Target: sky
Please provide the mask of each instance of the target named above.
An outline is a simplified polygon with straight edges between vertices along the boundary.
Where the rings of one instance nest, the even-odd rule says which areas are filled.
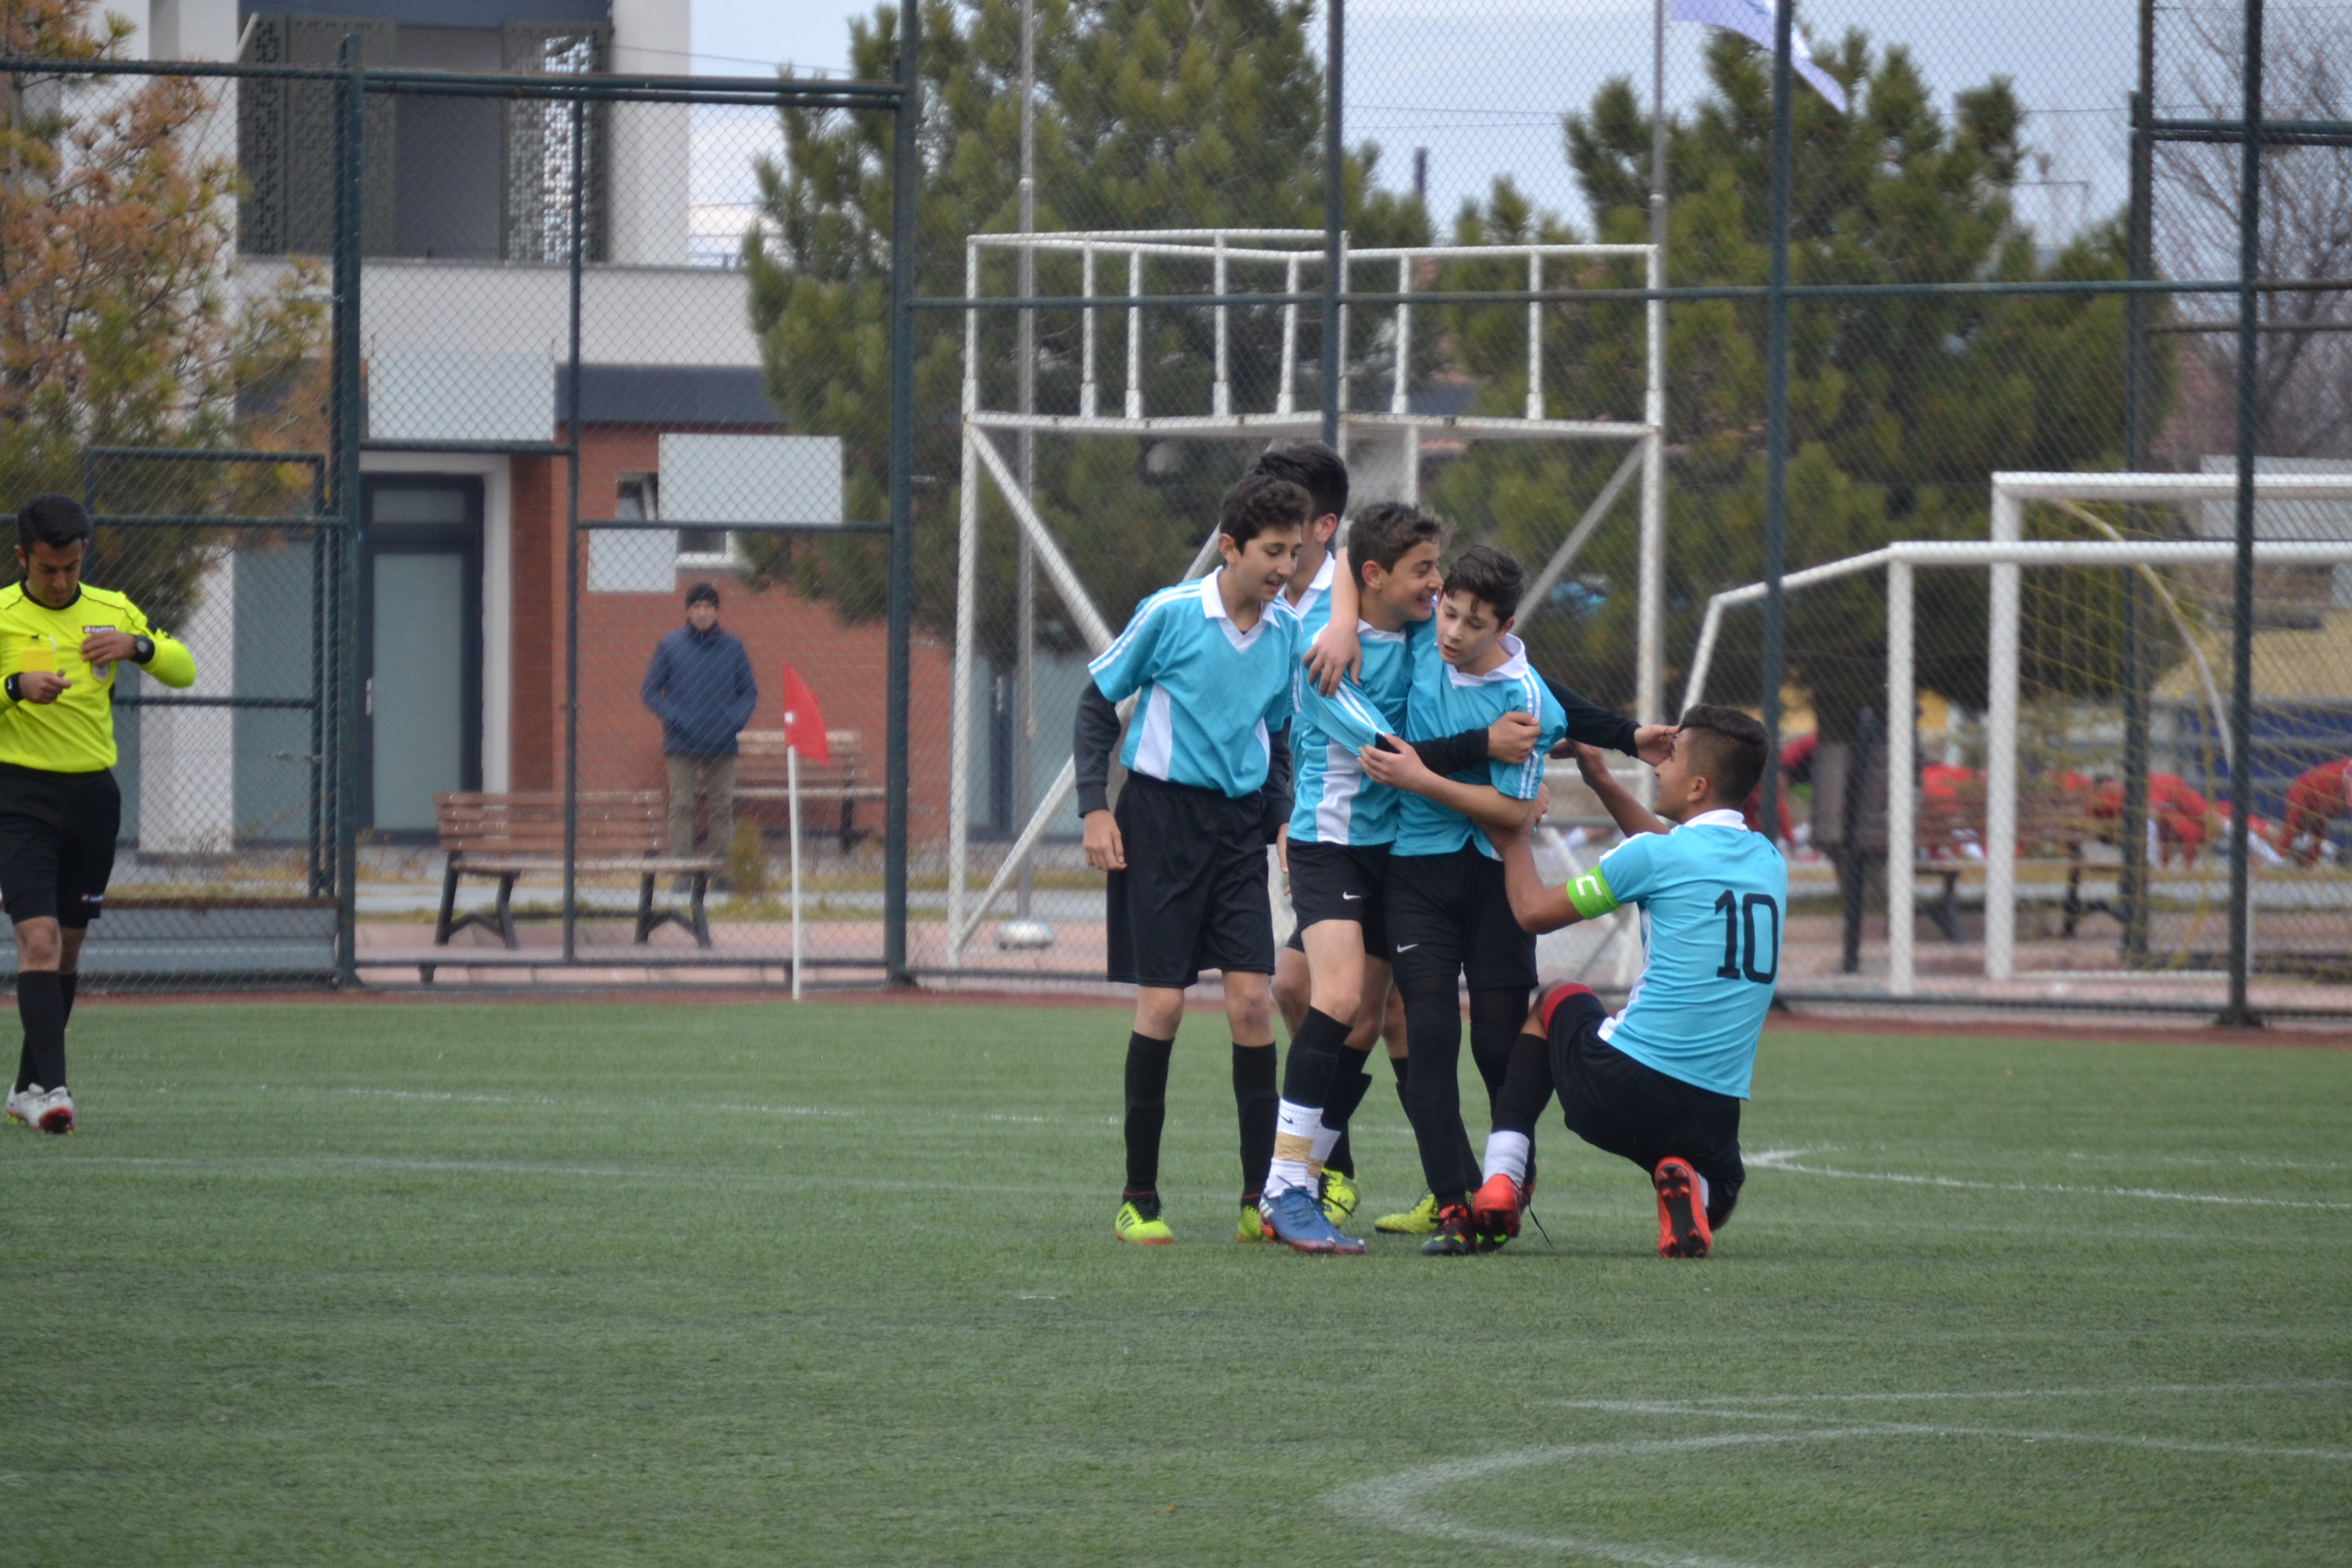
[[[1575,220],[1584,216],[1561,153],[1560,111],[1585,104],[1605,79],[1624,74],[1648,97],[1654,37],[1650,0],[1349,0],[1347,132],[1350,143],[1371,140],[1383,148],[1378,177],[1395,189],[1410,185],[1415,148],[1428,149],[1430,209],[1444,226],[1464,199],[1484,195],[1494,174],[1507,171],[1528,195]],[[2028,111],[2027,143],[2049,163],[2030,163],[2018,203],[2021,217],[2050,238],[2118,210],[2125,198],[2125,101],[2133,80],[2136,0],[1979,0],[1963,7],[1943,0],[1810,0],[1799,12],[1820,53],[1851,26],[1906,45],[1937,98],[2007,74]],[[871,13],[871,0],[695,0],[695,69],[704,74],[758,74],[783,60],[805,67],[845,68],[848,18]],[[1666,51],[1667,100],[1680,107],[1705,88],[1700,58],[1707,28],[1669,22]]]

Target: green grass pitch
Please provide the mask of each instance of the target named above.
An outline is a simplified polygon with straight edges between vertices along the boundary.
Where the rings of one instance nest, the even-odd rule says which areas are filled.
[[[1707,1262],[1662,1262],[1641,1175],[1547,1128],[1538,1236],[1493,1257],[1433,1260],[1388,1237],[1354,1260],[1234,1245],[1233,1115],[1222,1020],[1193,1017],[1177,1048],[1164,1187],[1181,1245],[1143,1251],[1113,1241],[1122,1016],[1111,1010],[847,1005],[106,1005],[79,1012],[73,1037],[82,1133],[0,1138],[0,1563],[53,1564],[1690,1563],[1763,1565],[2345,1563],[2352,1548],[2352,1051],[1772,1034],[1745,1130],[1755,1168],[1740,1211]],[[1383,1074],[1361,1117],[1367,1222],[1420,1192],[1410,1141]]]

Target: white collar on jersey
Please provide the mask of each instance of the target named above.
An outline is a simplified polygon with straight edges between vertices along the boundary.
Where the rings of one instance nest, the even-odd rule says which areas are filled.
[[[1507,654],[1507,659],[1495,668],[1482,675],[1468,675],[1456,668],[1449,667],[1448,672],[1454,686],[1460,687],[1517,679],[1530,672],[1523,644],[1515,635],[1504,634],[1499,640]]]
[[[1201,598],[1206,618],[1221,623],[1221,629],[1237,650],[1246,651],[1266,626],[1273,611],[1272,605],[1262,607],[1256,621],[1246,633],[1236,626],[1223,604],[1219,585],[1224,568],[1221,567],[1202,579]]]
[[[1316,595],[1328,592],[1334,581],[1336,565],[1336,553],[1328,551],[1315,575],[1295,603],[1295,606],[1302,615]],[[1289,602],[1286,594],[1284,602]]]
[[[1360,640],[1367,639],[1395,643],[1401,643],[1405,640],[1406,634],[1402,630],[1393,631],[1384,631],[1360,618],[1357,626]]]
[[[1677,825],[1675,830],[1694,826],[1725,826],[1744,832],[1748,831],[1743,812],[1728,808],[1717,808],[1698,815]]]

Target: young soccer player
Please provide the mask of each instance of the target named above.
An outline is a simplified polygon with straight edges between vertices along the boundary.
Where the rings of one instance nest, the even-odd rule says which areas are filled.
[[[17,1000],[24,1034],[20,1064],[5,1109],[8,1118],[53,1134],[73,1131],[77,1111],[67,1083],[66,1031],[75,999],[79,956],[89,922],[100,915],[116,851],[121,795],[110,769],[118,759],[112,716],[115,684],[122,663],[136,664],[166,686],[187,687],[196,678],[195,661],[186,647],[152,626],[128,596],[84,584],[80,575],[94,528],[83,506],[68,496],[42,493],[27,501],[18,514],[16,560],[23,580],[0,591],[0,672],[5,672],[5,700],[0,700],[0,892],[14,927],[18,959]]]
[[[1657,767],[1657,807],[1646,810],[1612,778],[1591,747],[1576,751],[1582,774],[1627,837],[1589,872],[1557,889],[1540,883],[1526,831],[1499,834],[1510,910],[1524,931],[1539,933],[1633,904],[1642,910],[1645,965],[1623,1009],[1611,1016],[1588,987],[1565,984],[1549,989],[1514,1042],[1485,1160],[1486,1180],[1474,1201],[1474,1224],[1485,1234],[1516,1235],[1530,1137],[1546,1103],[1557,1090],[1569,1129],[1591,1144],[1631,1160],[1652,1177],[1664,1257],[1704,1258],[1734,1206],[1745,1177],[1737,1134],[1762,1025],[1774,991],[1787,898],[1787,866],[1769,837],[1747,829],[1739,807],[1768,765],[1768,738],[1760,722],[1733,709],[1700,705],[1685,711],[1670,758]]]
[[[1498,1083],[1509,1040],[1535,983],[1534,940],[1509,920],[1500,863],[1482,828],[1515,826],[1528,819],[1542,784],[1542,752],[1565,733],[1565,716],[1509,633],[1525,584],[1516,561],[1482,545],[1465,552],[1445,576],[1432,637],[1416,649],[1405,734],[1414,741],[1450,735],[1513,710],[1534,715],[1539,729],[1538,752],[1516,767],[1486,763],[1444,774],[1430,770],[1412,749],[1365,748],[1361,761],[1369,776],[1405,791],[1390,861],[1386,913],[1395,984],[1406,1006],[1409,1065],[1406,1080],[1407,1107],[1441,1225],[1424,1249],[1444,1254],[1471,1248],[1467,1196],[1476,1177],[1461,1114],[1458,1079],[1462,1022],[1457,989],[1465,979],[1470,992],[1473,1052],[1488,1081]]]
[[[1507,772],[1527,763],[1544,733],[1534,712],[1513,710],[1495,718],[1482,743],[1475,731],[1434,741],[1421,739],[1370,759],[1370,777],[1393,785],[1409,777],[1433,774],[1461,782],[1477,780],[1481,763],[1496,764]],[[1535,672],[1565,717],[1567,737],[1659,763],[1670,755],[1675,730],[1669,725],[1641,726],[1591,701],[1549,678]],[[1362,659],[1360,646],[1352,630],[1354,579],[1343,569],[1334,580],[1330,622],[1304,656],[1308,678],[1326,693]],[[1525,990],[1514,1000],[1507,989],[1479,1004],[1474,994],[1473,1056],[1491,1097],[1499,1087],[1512,1037],[1525,1010]],[[1433,1189],[1408,1210],[1381,1217],[1374,1227],[1386,1233],[1430,1237],[1442,1229],[1442,1203]],[[1391,1066],[1397,1069],[1399,1097],[1412,1120],[1414,1090],[1409,1051],[1396,1049],[1392,1041]],[[1459,1170],[1467,1180],[1476,1179],[1478,1158],[1465,1129],[1460,1135]],[[1460,1054],[1458,1007],[1444,1036],[1454,1042],[1444,1070],[1451,1081]],[[1438,1027],[1433,1002],[1424,1012],[1423,1028]],[[1410,1038],[1410,1010],[1398,994],[1399,1007]],[[1488,552],[1515,574],[1518,568],[1508,557]],[[1532,986],[1532,948],[1529,944],[1527,974]],[[1424,793],[1424,784],[1404,784]]]
[[[1119,1239],[1150,1246],[1172,1241],[1156,1185],[1170,1054],[1181,1018],[1184,991],[1205,967],[1221,971],[1233,1037],[1233,1069],[1244,1178],[1239,1240],[1265,1238],[1258,1204],[1272,1152],[1276,1094],[1268,984],[1275,958],[1265,849],[1289,812],[1288,750],[1274,735],[1290,721],[1294,650],[1290,623],[1269,608],[1294,569],[1310,504],[1306,491],[1286,480],[1247,476],[1224,495],[1218,543],[1223,565],[1205,578],[1164,589],[1144,600],[1123,634],[1089,665],[1092,682],[1081,698],[1074,741],[1087,863],[1107,872],[1108,976],[1139,986],[1126,1068],[1127,1182],[1114,1227]],[[1120,729],[1115,704],[1132,695],[1139,700],[1120,756],[1129,773],[1115,814],[1106,806],[1108,758]]]
[[[1370,1077],[1361,1070],[1390,987],[1384,908],[1387,863],[1400,802],[1393,791],[1367,781],[1357,753],[1403,725],[1412,674],[1412,642],[1426,639],[1438,581],[1438,521],[1406,506],[1384,502],[1353,520],[1349,555],[1359,591],[1364,658],[1360,680],[1349,680],[1328,698],[1301,680],[1292,731],[1296,799],[1286,844],[1286,863],[1312,993],[1303,1017],[1294,1027],[1263,1212],[1278,1239],[1302,1252],[1362,1252],[1365,1244],[1340,1234],[1322,1201],[1321,1172]]]

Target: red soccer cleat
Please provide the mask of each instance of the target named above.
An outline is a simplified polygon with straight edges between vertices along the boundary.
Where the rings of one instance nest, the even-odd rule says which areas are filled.
[[[1526,1201],[1522,1187],[1508,1175],[1499,1173],[1488,1178],[1470,1198],[1471,1226],[1482,1239],[1494,1238],[1496,1245],[1518,1236]]]
[[[1659,1213],[1659,1253],[1665,1258],[1705,1258],[1711,1248],[1712,1235],[1699,1194],[1700,1180],[1693,1167],[1681,1158],[1670,1156],[1660,1163],[1653,1175]]]

